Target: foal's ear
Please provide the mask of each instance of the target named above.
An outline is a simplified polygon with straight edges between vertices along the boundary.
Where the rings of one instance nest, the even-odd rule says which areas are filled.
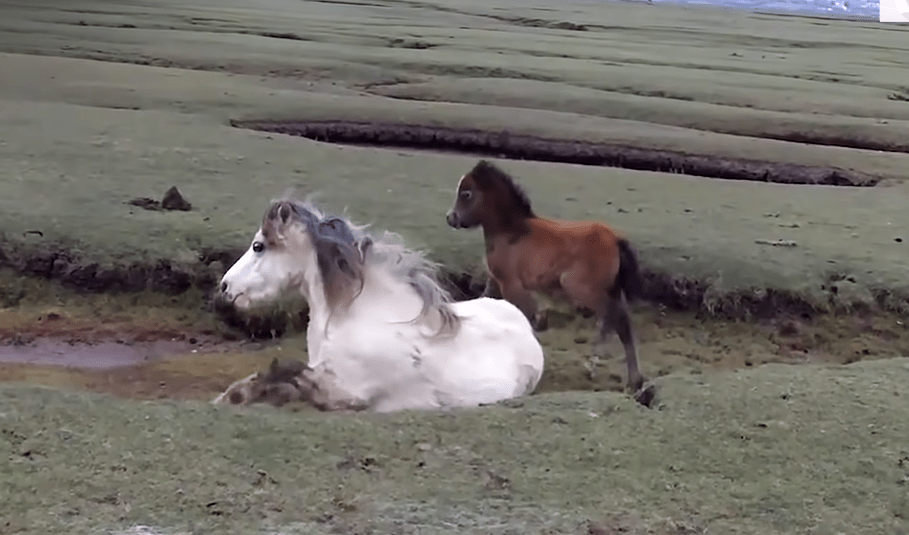
[[[277,357],[274,357],[270,364],[269,371],[270,375],[275,375],[278,371],[279,366],[279,362]]]

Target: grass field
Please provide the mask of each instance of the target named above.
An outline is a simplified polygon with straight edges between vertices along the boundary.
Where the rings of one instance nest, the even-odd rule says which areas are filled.
[[[893,25],[617,2],[340,1],[82,0],[67,2],[0,0],[0,338],[14,345],[0,347],[0,533],[468,533],[631,534],[909,533],[903,388],[907,377],[909,286],[908,238],[909,88],[899,77],[909,58],[909,28]],[[480,274],[481,235],[448,229],[444,221],[458,179],[478,156],[334,144],[229,126],[231,120],[340,121],[433,126],[666,151],[697,157],[832,167],[874,178],[875,187],[770,184],[605,167],[500,160],[526,187],[542,216],[602,219],[632,238],[648,275],[649,302],[635,308],[643,370],[660,385],[655,411],[610,392],[621,385],[622,361],[611,359],[592,382],[582,368],[593,321],[559,311],[542,337],[548,363],[539,394],[506,406],[451,413],[353,417],[264,409],[217,409],[198,403],[277,356],[304,353],[300,334],[267,343],[243,343],[224,329],[206,306],[207,293],[233,257],[246,246],[269,200],[285,192],[318,193],[322,207],[403,235],[454,274]],[[15,363],[14,351],[38,353],[47,339],[74,344],[118,341],[135,348],[152,339],[171,343],[180,355],[109,369]],[[126,203],[137,197],[159,198],[173,184],[193,203],[190,212],[148,211]]]
[[[143,403],[29,387],[3,387],[0,439],[3,513],[7,533],[118,533],[110,530],[135,525],[154,526],[152,533],[490,533],[545,534],[630,533],[638,534],[905,533],[909,512],[905,485],[909,469],[904,439],[908,431],[904,384],[909,378],[909,360],[896,359],[836,368],[773,365],[746,372],[712,377],[678,376],[663,378],[658,410],[648,410],[617,394],[567,394],[539,396],[505,406],[443,414],[350,417],[286,411],[219,409],[194,403]]]
[[[875,24],[623,4],[580,4],[561,10],[504,3],[493,9],[470,3],[454,6],[407,2],[357,4],[274,2],[258,10],[238,4],[74,4],[66,9],[40,3],[11,4],[1,25],[0,50],[8,81],[2,88],[3,121],[17,132],[0,147],[10,176],[2,202],[7,255],[22,267],[28,257],[63,244],[75,257],[57,267],[63,278],[76,266],[165,259],[208,282],[216,272],[199,265],[200,254],[243,248],[268,200],[293,185],[303,192],[320,191],[328,208],[347,209],[356,220],[401,232],[415,246],[427,248],[452,271],[477,271],[479,235],[453,232],[442,222],[455,182],[476,158],[326,145],[285,136],[263,135],[227,127],[229,118],[340,119],[437,124],[623,144],[696,154],[842,167],[885,179],[878,189],[758,185],[617,169],[516,162],[506,164],[527,186],[541,214],[570,218],[601,218],[627,233],[639,246],[646,268],[702,284],[695,305],[714,305],[720,296],[770,288],[793,291],[816,307],[828,306],[830,281],[854,279],[860,302],[872,291],[898,310],[906,293],[902,185],[909,158],[906,153],[780,141],[788,137],[902,149],[908,131],[909,107],[890,72],[907,57],[903,30]],[[157,196],[175,183],[197,208],[189,213],[144,212],[123,203],[134,197]],[[565,29],[599,17],[623,21],[602,27],[588,22],[585,31]],[[45,256],[30,266],[37,273],[55,272]],[[795,248],[764,245],[775,240],[794,240]],[[19,200],[41,192],[37,207]],[[836,72],[825,61],[840,58]],[[93,278],[82,270],[77,282]]]

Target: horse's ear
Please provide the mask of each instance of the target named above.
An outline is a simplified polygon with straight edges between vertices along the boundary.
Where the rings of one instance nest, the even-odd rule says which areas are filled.
[[[272,375],[276,374],[278,370],[279,366],[279,362],[277,357],[273,357],[273,359],[270,364],[269,371]]]
[[[350,278],[355,278],[356,275],[352,267],[346,258],[340,255],[336,260],[338,268]]]
[[[282,223],[286,224],[290,218],[291,214],[291,208],[289,204],[285,203],[279,207],[278,214],[280,218]]]
[[[359,248],[361,262],[365,261],[366,255],[369,252],[373,245],[373,240],[369,237],[365,237],[358,245],[358,250]]]

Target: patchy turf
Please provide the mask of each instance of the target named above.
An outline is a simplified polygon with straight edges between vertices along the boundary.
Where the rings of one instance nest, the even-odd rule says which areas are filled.
[[[383,416],[326,415],[255,408],[237,409],[182,402],[114,402],[109,397],[9,385],[0,389],[0,470],[2,474],[0,523],[7,533],[76,533],[143,525],[164,533],[364,533],[657,533],[899,533],[907,528],[906,484],[909,461],[903,440],[909,431],[903,385],[909,378],[909,360],[899,359],[836,367],[770,365],[739,373],[663,378],[656,410],[645,409],[626,398],[609,394],[567,394],[535,396],[500,406],[438,414],[403,413]]]

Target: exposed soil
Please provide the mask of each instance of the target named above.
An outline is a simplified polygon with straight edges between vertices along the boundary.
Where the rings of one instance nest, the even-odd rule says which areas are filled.
[[[680,152],[640,148],[602,143],[548,139],[516,134],[437,126],[341,121],[300,121],[232,120],[231,125],[235,127],[300,136],[317,141],[344,144],[454,152],[480,156],[613,167],[656,172],[665,172],[713,178],[795,184],[865,187],[874,186],[880,179],[863,173],[831,167],[822,167],[734,158],[685,154]]]
[[[207,309],[215,314],[221,322],[245,336],[257,339],[270,339],[281,336],[291,327],[305,327],[306,315],[280,313],[267,317],[239,318],[229,309],[220,308],[209,299],[216,287],[217,273],[208,267],[215,261],[230,266],[243,252],[235,251],[207,251],[196,265],[184,269],[162,260],[151,266],[137,264],[102,268],[95,264],[84,265],[65,251],[41,251],[18,262],[0,260],[0,267],[12,267],[19,273],[62,283],[65,287],[92,294],[132,293],[149,290],[171,296],[180,295],[194,287],[199,289],[208,302]],[[704,300],[709,287],[705,282],[681,278],[668,273],[657,272],[643,268],[642,272],[643,282],[641,297],[642,301],[676,312],[692,313],[701,318],[736,320],[763,320],[784,317],[812,318],[819,313],[815,305],[799,294],[771,289],[762,292],[746,291],[711,297],[709,307]],[[441,283],[458,301],[480,297],[486,280],[468,273],[449,271],[442,269]],[[0,308],[17,306],[24,297],[24,290],[0,287]],[[895,309],[884,302],[904,302],[885,292],[875,296],[880,308]],[[0,340],[4,331],[0,327]]]
[[[156,327],[146,322],[99,322],[86,318],[61,318],[34,322],[0,332],[0,378],[5,381],[17,381],[77,388],[137,399],[211,399],[236,380],[253,372],[265,370],[272,357],[303,358],[306,338],[297,324],[293,335],[265,342],[230,339],[219,333],[191,327]],[[680,313],[640,304],[635,309],[634,320],[643,370],[651,378],[675,372],[701,373],[750,367],[768,363],[823,363],[846,364],[862,360],[895,357],[909,353],[909,329],[903,320],[892,314],[856,315],[825,315],[810,319],[787,317],[752,322],[702,319],[688,313]],[[601,360],[592,379],[586,367],[594,321],[580,313],[556,309],[550,312],[549,329],[539,335],[547,353],[547,367],[537,391],[600,390],[622,391],[625,370],[621,347],[615,339],[610,343],[611,357]]]
[[[96,318],[66,315],[56,312],[44,313],[35,320],[14,313],[0,313],[0,363],[23,363],[75,367],[87,369],[104,369],[135,365],[181,354],[206,354],[236,351],[256,343],[233,333],[192,325],[182,326],[165,318],[137,318],[126,315],[119,317],[106,315]]]
[[[89,369],[106,369],[125,366],[130,366],[175,354],[214,350],[218,342],[194,343],[183,340],[156,340],[145,342],[128,341],[121,339],[115,341],[81,342],[73,340],[38,338],[28,342],[18,341],[5,345],[0,345],[0,363],[23,363],[30,364],[68,366]]]

